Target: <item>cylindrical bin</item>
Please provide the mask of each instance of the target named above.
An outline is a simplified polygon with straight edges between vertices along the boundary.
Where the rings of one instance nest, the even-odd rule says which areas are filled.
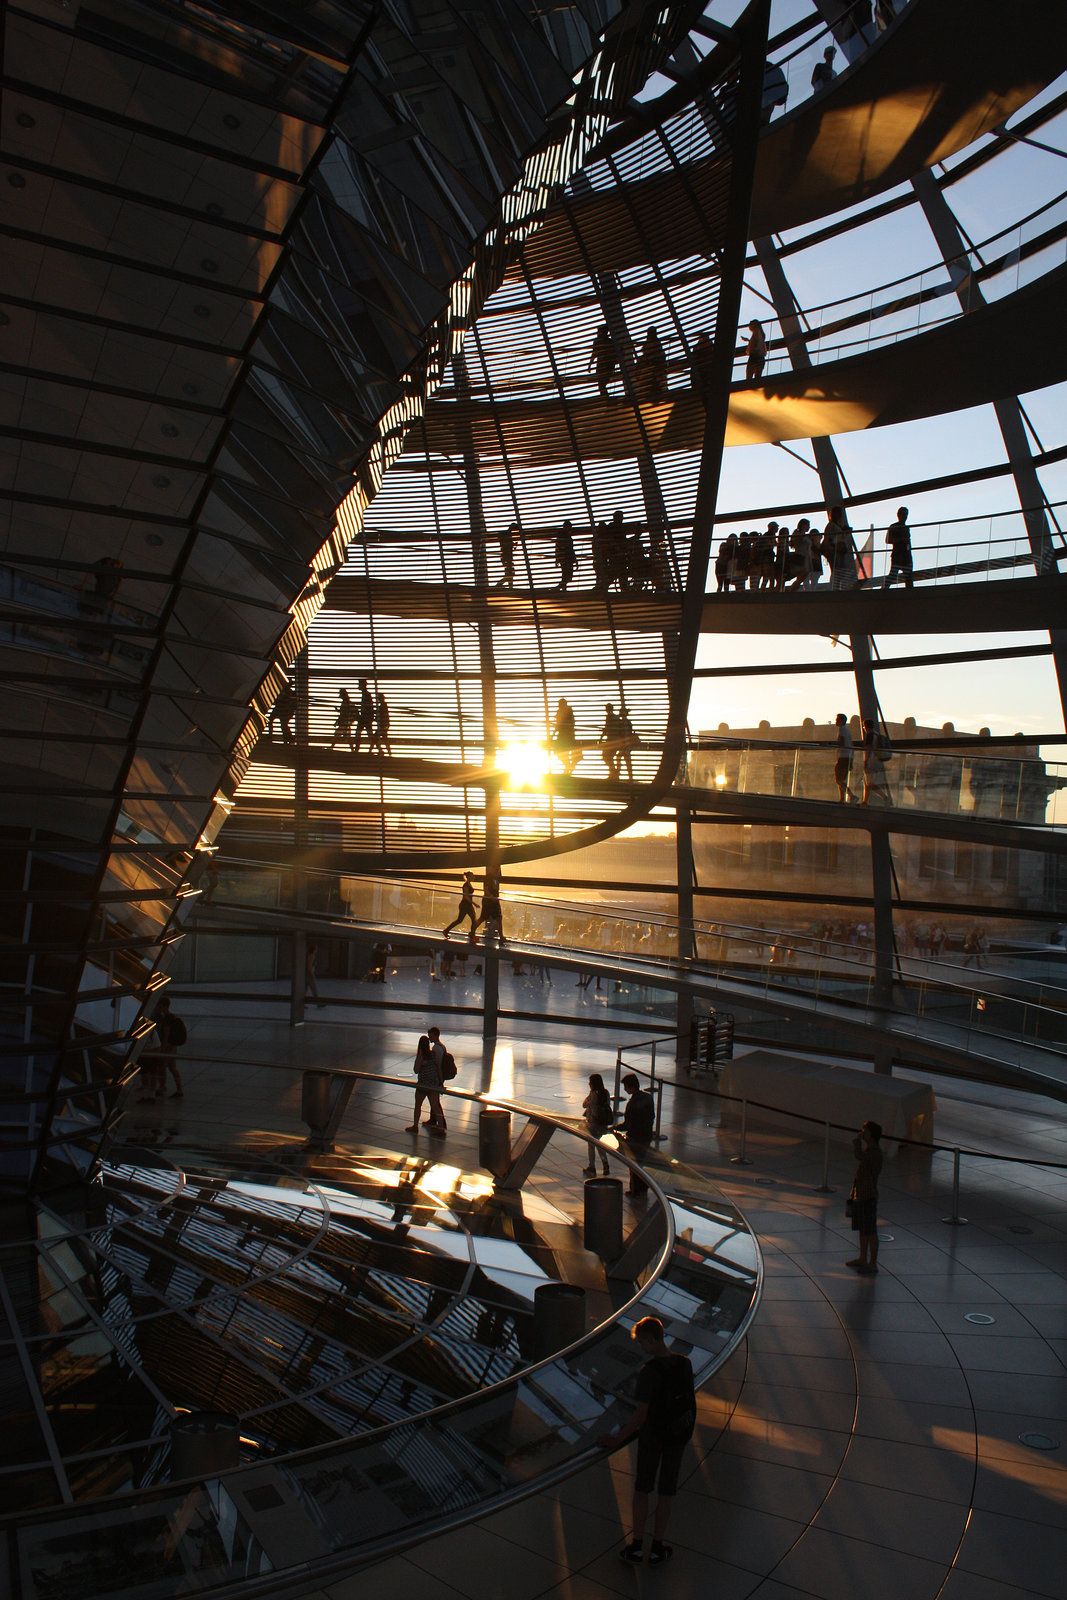
[[[584,1246],[605,1260],[615,1260],[622,1252],[623,1189],[621,1180],[609,1177],[587,1179],[584,1185]]]
[[[582,1338],[586,1330],[586,1291],[582,1286],[560,1282],[550,1282],[536,1287],[534,1301],[534,1347],[535,1359],[544,1359]]]
[[[211,1476],[237,1466],[239,1462],[239,1437],[238,1420],[233,1414],[214,1411],[200,1411],[177,1416],[171,1424],[170,1473],[172,1480]]]
[[[302,1080],[302,1118],[314,1134],[323,1136],[329,1123],[330,1109],[331,1073],[305,1070]]]
[[[487,1108],[479,1113],[479,1164],[501,1180],[511,1167],[511,1114],[507,1109]]]

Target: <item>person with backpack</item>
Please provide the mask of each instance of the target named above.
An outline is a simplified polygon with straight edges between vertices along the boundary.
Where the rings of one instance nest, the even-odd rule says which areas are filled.
[[[159,1053],[156,1059],[156,1098],[162,1098],[166,1091],[167,1072],[171,1074],[176,1086],[172,1097],[184,1097],[183,1085],[176,1061],[177,1050],[187,1042],[187,1030],[183,1021],[171,1011],[169,998],[164,996],[157,1005],[153,1018],[159,1042]]]
[[[427,1126],[430,1132],[444,1131],[444,1119],[440,1098],[443,1081],[441,1067],[435,1057],[428,1034],[419,1037],[414,1065],[414,1070],[417,1080],[413,1123],[405,1131],[417,1133],[420,1126],[423,1101],[429,1100],[430,1114]]]
[[[647,1358],[637,1376],[635,1392],[637,1407],[629,1423],[619,1431],[598,1437],[597,1444],[607,1450],[636,1437],[638,1445],[632,1507],[632,1538],[620,1553],[620,1559],[628,1565],[639,1565],[644,1559],[644,1539],[651,1492],[657,1491],[648,1566],[661,1566],[671,1558],[674,1550],[664,1542],[684,1451],[695,1428],[696,1404],[692,1365],[686,1356],[671,1352],[664,1340],[664,1326],[658,1317],[648,1316],[635,1323],[631,1335]]]
[[[457,1068],[454,1057],[447,1049],[441,1039],[439,1027],[431,1026],[428,1030],[428,1040],[430,1056],[440,1080],[439,1088],[457,1076]],[[431,1117],[428,1123],[428,1132],[442,1137],[447,1131],[447,1123],[439,1098],[435,1108],[431,1098]]]

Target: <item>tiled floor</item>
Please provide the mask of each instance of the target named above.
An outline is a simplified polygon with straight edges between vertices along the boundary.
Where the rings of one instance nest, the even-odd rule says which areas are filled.
[[[699,1425],[669,1529],[675,1557],[667,1570],[627,1569],[616,1557],[628,1524],[632,1456],[626,1448],[554,1490],[414,1549],[305,1600],[595,1600],[669,1592],[672,1599],[845,1600],[1061,1600],[1067,1569],[1067,1172],[964,1158],[961,1206],[969,1225],[950,1227],[950,1158],[888,1158],[881,1183],[879,1274],[859,1279],[843,1265],[853,1243],[842,1206],[852,1168],[848,1147],[832,1147],[830,1196],[818,1194],[822,1147],[782,1131],[749,1129],[750,1168],[730,1164],[737,1132],[719,1129],[713,1104],[680,1094],[669,1108],[668,1153],[707,1172],[741,1206],[761,1238],[766,1264],[765,1296],[749,1338],[701,1397]],[[299,1131],[299,1079],[290,1072],[240,1063],[266,1060],[409,1073],[412,1032],[335,1023],[328,1008],[303,1030],[232,1016],[220,1004],[194,1020],[187,1055],[185,1101],[130,1109],[130,1131],[166,1144],[168,1127],[185,1136]],[[478,1038],[454,1035],[466,1089],[487,1089],[559,1111],[577,1112],[588,1070],[613,1068],[614,1049],[607,1031],[598,1040],[505,1039],[484,1059]],[[936,1137],[1008,1155],[1067,1162],[1067,1119],[1051,1101],[940,1081]],[[345,1125],[386,1140],[396,1137],[396,1092],[355,1096]],[[1052,1450],[1030,1449],[1018,1436],[1030,1431],[1058,1441]]]

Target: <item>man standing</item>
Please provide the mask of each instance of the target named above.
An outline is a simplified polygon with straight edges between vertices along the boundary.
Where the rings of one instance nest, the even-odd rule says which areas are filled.
[[[850,793],[849,786],[854,747],[848,718],[845,713],[838,713],[836,717],[836,735],[834,780],[837,785],[840,804],[847,804]]]
[[[637,1408],[631,1421],[616,1433],[601,1436],[596,1442],[602,1448],[608,1449],[637,1436],[638,1448],[632,1507],[632,1538],[619,1555],[628,1565],[639,1565],[644,1559],[644,1536],[651,1491],[658,1490],[648,1565],[661,1566],[674,1554],[672,1548],[663,1542],[677,1485],[681,1460],[695,1426],[696,1408],[692,1367],[687,1357],[671,1352],[665,1342],[663,1322],[652,1316],[639,1320],[631,1332],[647,1359],[638,1374],[635,1393]]]
[[[609,329],[607,325],[600,325],[594,340],[587,369],[594,372],[601,398],[606,400],[609,396],[608,385],[614,376],[617,365],[617,357]]]
[[[628,1097],[619,1131],[626,1142],[629,1154],[640,1164],[645,1163],[652,1140],[655,1124],[655,1103],[652,1095],[641,1088],[640,1081],[636,1075],[631,1073],[621,1080]],[[647,1195],[648,1187],[636,1172],[631,1171],[628,1193],[632,1198]]]
[[[430,1047],[430,1056],[443,1086],[456,1076],[457,1071],[454,1059],[441,1040],[440,1031],[437,1026],[430,1026],[427,1035]],[[437,1118],[428,1125],[428,1132],[442,1137],[447,1131],[447,1124],[444,1112],[439,1103]]]
[[[460,903],[456,918],[442,930],[446,939],[455,927],[465,919],[469,919],[472,934],[476,923],[474,901],[474,874],[469,870],[464,872]]]
[[[896,520],[887,530],[884,541],[891,551],[891,563],[886,586],[891,586],[898,571],[903,579],[906,588],[911,589],[913,585],[913,557],[907,507],[899,507],[896,514]]]

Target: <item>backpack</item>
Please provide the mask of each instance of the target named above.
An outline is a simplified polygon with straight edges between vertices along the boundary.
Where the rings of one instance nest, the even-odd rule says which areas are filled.
[[[179,1047],[184,1046],[188,1039],[187,1029],[183,1021],[178,1017],[172,1016],[170,1020],[170,1042]]]
[[[457,1076],[457,1068],[455,1060],[451,1053],[446,1052],[441,1063],[441,1076],[443,1081],[449,1081]]]
[[[679,1357],[671,1359],[669,1365],[661,1357],[658,1369],[659,1393],[655,1402],[649,1409],[649,1423],[665,1439],[676,1442],[688,1440],[694,1431],[696,1420],[696,1406],[692,1370],[687,1358]]]

